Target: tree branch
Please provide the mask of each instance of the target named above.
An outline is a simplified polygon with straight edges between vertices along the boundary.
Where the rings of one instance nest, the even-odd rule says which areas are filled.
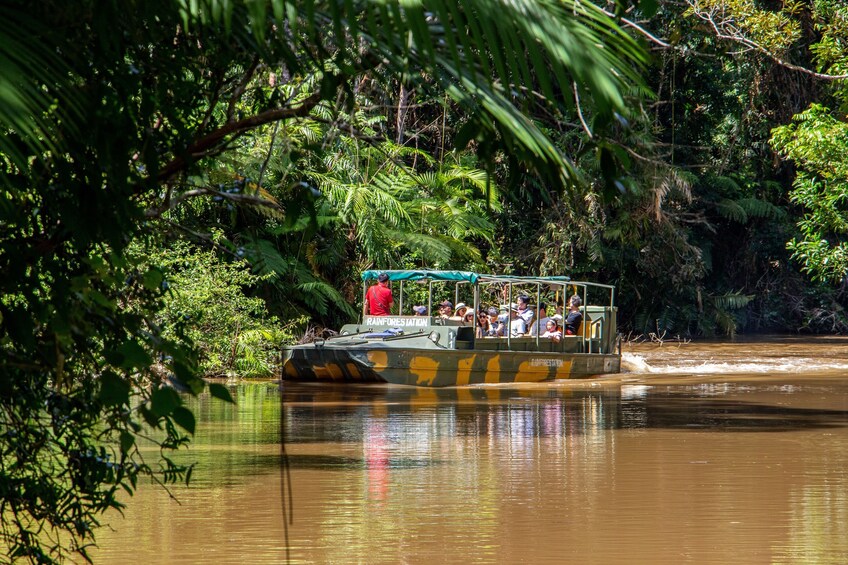
[[[726,29],[725,22],[718,22],[713,18],[713,13],[699,9],[692,0],[684,0],[696,16],[710,25],[719,39],[730,41],[743,45],[749,49],[757,51],[764,55],[775,62],[779,65],[791,70],[803,73],[821,80],[832,81],[848,79],[848,74],[834,75],[817,72],[798,65],[793,64],[785,60],[754,41],[745,37],[733,29],[728,33]]]
[[[173,209],[186,199],[202,196],[211,196],[229,200],[237,203],[258,206],[263,206],[279,210],[282,209],[276,201],[266,198],[249,194],[244,194],[224,192],[205,187],[201,187],[183,192],[172,198],[167,204],[157,208],[150,209],[145,212],[145,217],[150,218],[157,218],[166,211]]]
[[[587,123],[584,118],[580,105],[580,100],[577,88],[577,83],[573,81],[572,85],[573,93],[575,101],[575,106],[579,120],[585,132],[590,140],[595,139]]]
[[[633,28],[652,42],[664,48],[672,48],[674,47],[671,43],[666,42],[652,34],[642,27],[634,22],[625,18],[618,18],[615,14],[600,7],[599,8],[601,11],[611,18],[619,20],[627,26]]]
[[[158,182],[165,182],[186,168],[190,162],[206,155],[229,136],[240,134],[272,122],[297,117],[305,117],[321,101],[321,95],[319,91],[307,97],[298,107],[280,108],[269,110],[248,118],[228,123],[196,141],[185,150],[181,156],[176,157],[162,168],[156,177]]]
[[[250,66],[246,71],[241,81],[236,88],[229,102],[227,113],[227,122],[231,122],[235,111],[235,105],[241,97],[257,69],[260,61],[259,57],[255,56]]]

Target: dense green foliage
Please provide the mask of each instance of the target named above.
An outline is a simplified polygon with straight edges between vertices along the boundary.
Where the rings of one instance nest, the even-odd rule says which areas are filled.
[[[81,2],[9,2],[0,36],[0,541],[6,560],[54,561],[75,550],[83,557],[103,511],[120,507],[118,491],[132,492],[142,476],[161,481],[188,480],[192,470],[168,457],[194,432],[194,420],[177,391],[230,398],[224,386],[204,383],[200,372],[261,372],[283,329],[258,308],[262,299],[282,321],[296,319],[299,311],[338,319],[354,312],[348,291],[353,271],[372,261],[438,260],[483,260],[479,245],[492,241],[493,181],[479,170],[491,169],[504,148],[513,163],[557,186],[577,186],[579,172],[531,114],[563,115],[579,102],[605,127],[626,111],[622,93],[639,87],[644,53],[602,10],[581,1],[462,2],[408,2],[356,1],[184,2],[172,0],[116,4]],[[430,112],[440,107],[460,129],[441,141],[442,147],[471,146],[477,156],[455,158],[385,142],[377,109],[397,86],[415,91]],[[137,446],[142,439],[160,446],[160,456],[148,463]],[[603,170],[611,180],[619,171],[605,160]],[[254,273],[239,275],[243,260],[250,260]]]
[[[814,104],[806,111],[795,117],[796,123],[776,128],[772,140],[774,146],[801,167],[793,186],[792,200],[805,207],[807,212],[798,223],[801,233],[790,241],[788,246],[794,257],[802,261],[805,269],[816,280],[828,280],[837,283],[842,282],[848,272],[848,177],[848,125],[838,120],[824,107]]]
[[[617,284],[623,331],[710,335],[752,331],[844,331],[848,217],[845,195],[848,10],[837,0],[774,3],[740,0],[592,3],[574,0],[384,2],[327,0],[248,2],[156,0],[131,7],[89,2],[10,2],[0,37],[0,483],[1,542],[12,560],[51,561],[77,550],[82,556],[103,511],[121,506],[116,493],[133,490],[142,476],[165,482],[189,478],[191,470],[167,455],[187,442],[195,421],[175,390],[228,397],[225,387],[206,384],[200,376],[264,376],[273,373],[278,345],[314,328],[332,327],[357,316],[361,269],[384,267],[470,268],[493,272],[559,274]],[[162,446],[162,459],[146,463],[136,445],[141,437]]]
[[[156,324],[165,329],[164,335],[170,338],[170,328],[185,326],[185,336],[198,346],[200,357],[199,371],[206,376],[229,377],[273,377],[280,345],[293,339],[290,329],[293,323],[304,321],[295,319],[284,326],[276,317],[267,315],[264,299],[248,294],[269,277],[252,274],[245,260],[222,261],[214,250],[191,248],[187,242],[181,241],[163,249],[157,248],[156,265],[164,272],[170,273],[168,280],[170,295],[156,318]]]

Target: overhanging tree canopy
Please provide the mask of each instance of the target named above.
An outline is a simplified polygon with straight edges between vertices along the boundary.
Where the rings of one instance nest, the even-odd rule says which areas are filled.
[[[180,328],[159,328],[153,317],[168,290],[166,272],[127,252],[128,242],[158,238],[169,211],[189,199],[211,196],[232,204],[278,206],[258,188],[237,193],[194,182],[204,161],[226,153],[236,139],[267,123],[307,118],[320,103],[336,109],[352,102],[357,82],[392,77],[453,98],[470,117],[457,143],[475,142],[485,156],[498,146],[560,183],[577,181],[571,162],[524,112],[537,104],[558,112],[572,109],[602,125],[627,112],[620,92],[639,85],[638,71],[645,54],[609,17],[589,3],[572,0],[433,2],[334,1],[202,2],[155,0],[131,5],[85,1],[6,3],[0,39],[0,442],[0,541],[12,559],[60,560],[69,548],[60,540],[67,534],[82,543],[69,547],[83,555],[102,511],[120,506],[118,490],[133,491],[140,475],[157,476],[166,482],[189,477],[191,470],[171,462],[166,451],[183,445],[194,430],[194,416],[183,406],[175,387],[197,394],[206,388],[196,372],[196,353]],[[145,463],[135,444],[146,425],[163,448],[161,474]],[[208,386],[213,395],[229,397],[222,386]]]

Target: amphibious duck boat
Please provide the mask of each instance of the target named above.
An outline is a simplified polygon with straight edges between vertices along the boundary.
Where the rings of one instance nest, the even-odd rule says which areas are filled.
[[[432,387],[492,383],[535,382],[584,377],[620,371],[620,343],[616,327],[615,291],[613,286],[572,280],[567,277],[524,277],[482,274],[458,271],[389,271],[363,272],[363,306],[368,288],[383,272],[388,276],[395,300],[392,310],[400,314],[387,316],[368,315],[364,305],[361,323],[344,325],[337,335],[309,343],[283,348],[282,379],[298,381],[355,382],[381,382]],[[432,316],[433,306],[452,298],[454,305],[467,300],[469,312],[477,314],[493,307],[501,311],[513,310],[519,295],[534,308],[544,303],[548,314],[555,319],[568,313],[569,298],[575,295],[580,296],[582,321],[575,335],[564,335],[559,339],[545,337],[544,321],[534,335],[513,336],[508,330],[503,337],[483,337],[483,318],[473,314],[467,318]],[[420,311],[425,304],[427,315],[412,315],[414,306]],[[530,327],[547,313],[536,311]]]

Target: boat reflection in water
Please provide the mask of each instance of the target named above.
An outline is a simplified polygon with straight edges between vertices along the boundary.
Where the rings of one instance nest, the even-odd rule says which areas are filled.
[[[383,457],[374,456],[374,451],[381,451],[389,435],[396,441],[403,433],[405,441],[430,442],[459,437],[488,438],[511,437],[518,445],[523,439],[560,438],[571,435],[589,435],[620,426],[621,410],[620,386],[589,386],[523,385],[517,388],[497,387],[425,388],[384,385],[339,385],[286,383],[282,388],[284,419],[287,423],[286,440],[289,445],[326,441],[363,442],[366,449],[365,462],[383,461]],[[389,461],[388,466],[408,466],[410,462]],[[297,457],[290,457],[290,464],[298,466]],[[314,459],[306,458],[306,464],[316,463]]]

